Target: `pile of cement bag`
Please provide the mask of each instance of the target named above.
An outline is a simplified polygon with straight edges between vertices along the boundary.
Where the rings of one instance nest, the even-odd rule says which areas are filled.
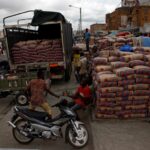
[[[150,101],[150,62],[150,57],[146,56],[143,54],[130,53],[126,52],[112,51],[101,51],[100,54],[101,57],[97,57],[93,59],[93,81],[96,92],[97,97],[96,104],[96,110],[95,114],[97,118],[140,118],[147,117],[149,112],[150,104],[149,99]]]
[[[17,43],[15,43],[11,50],[11,54],[13,59],[12,59],[14,64],[28,63],[41,62],[53,62],[62,61],[63,59],[62,43],[61,40],[57,39],[55,40],[37,40],[21,41]]]

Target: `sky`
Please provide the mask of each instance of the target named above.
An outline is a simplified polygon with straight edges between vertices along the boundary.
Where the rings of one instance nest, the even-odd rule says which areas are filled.
[[[80,13],[79,14],[79,9],[81,6],[82,14],[82,28],[89,28],[90,25],[94,23],[105,23],[105,16],[107,13],[111,13],[113,11],[118,7],[121,6],[121,0],[0,0],[0,26],[2,26],[2,22],[4,17],[17,13],[24,11],[30,10],[39,9],[47,11],[56,11],[62,13],[68,21],[72,23],[73,29],[75,30],[78,28]],[[28,14],[28,16],[21,16],[27,18],[32,14]],[[69,5],[76,6],[74,7],[69,7]],[[8,20],[9,22],[14,20]],[[79,8],[75,8],[76,7],[77,7]]]

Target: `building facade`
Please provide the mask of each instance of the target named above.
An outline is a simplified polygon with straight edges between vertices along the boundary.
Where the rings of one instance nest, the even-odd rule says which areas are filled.
[[[128,24],[128,16],[130,16],[131,12],[130,13],[131,9],[130,7],[121,7],[119,8],[118,8],[113,12],[111,14],[107,14],[106,17],[107,30],[118,30],[120,26],[121,27],[126,27]]]
[[[125,7],[121,7],[116,9],[115,11],[111,13],[106,15],[106,18],[107,30],[118,30],[120,28],[128,28],[126,27],[135,28],[140,28],[140,29],[143,33],[145,29],[144,28],[148,27],[150,23],[150,5],[139,5],[141,6]]]
[[[90,26],[90,30],[91,34],[95,34],[99,32],[101,32],[106,30],[106,24],[95,23],[97,24],[93,24]]]

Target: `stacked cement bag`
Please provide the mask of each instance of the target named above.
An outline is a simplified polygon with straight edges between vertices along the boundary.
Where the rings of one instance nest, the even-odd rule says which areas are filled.
[[[93,59],[93,68],[94,66],[93,75],[93,82],[95,86],[97,97],[96,116],[99,118],[136,118],[147,117],[148,115],[149,102],[150,90],[150,67],[147,66],[147,61],[146,63],[145,55],[141,54],[137,54],[131,53],[130,54],[121,52],[118,56],[118,52],[114,52],[114,57],[112,52],[110,53],[109,51],[109,55],[107,58],[103,57],[104,58],[98,57]]]
[[[143,54],[148,55],[150,54],[150,47],[135,47],[133,48],[135,53],[139,53]]]
[[[112,93],[116,90],[114,88],[116,87],[117,89],[117,77],[114,73],[113,75],[111,67],[108,63],[108,59],[103,57],[96,57],[98,58],[94,58],[93,63],[94,61],[93,66],[95,70],[93,70],[93,81],[96,89],[97,99],[97,117],[100,118],[115,118],[114,112],[115,100],[115,93]],[[103,65],[100,65],[101,64]]]
[[[57,39],[58,40],[37,40],[21,41],[15,44],[11,50],[12,57],[13,63],[17,64],[24,63],[42,62],[51,62],[62,61],[63,59],[62,45],[61,40]]]
[[[97,46],[99,50],[104,49],[112,45],[112,42],[110,41],[106,38],[102,38],[101,40],[97,40],[96,43]]]
[[[118,48],[122,46],[126,43],[127,43],[131,45],[133,45],[133,40],[130,38],[118,37],[117,39],[116,37],[116,42],[112,45],[116,48]]]

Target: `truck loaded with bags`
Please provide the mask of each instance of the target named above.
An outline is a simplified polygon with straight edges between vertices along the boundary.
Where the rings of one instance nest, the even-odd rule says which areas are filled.
[[[44,67],[50,70],[51,78],[54,79],[59,79],[64,78],[67,82],[70,78],[72,68],[71,67],[72,45],[72,29],[71,24],[67,22],[67,21],[63,15],[57,12],[52,12],[37,10],[32,11],[28,11],[9,16],[3,19],[4,27],[4,34],[6,38],[7,54],[10,66],[11,69],[16,70],[24,68],[26,72],[33,69],[38,67],[40,68]],[[25,17],[26,15],[32,13],[34,17],[30,18],[20,18],[24,15]],[[13,24],[15,19],[17,24],[10,25],[9,21],[14,17]],[[24,23],[28,21],[30,20],[30,23]],[[20,20],[17,20],[18,17]],[[19,23],[22,21],[22,24]]]

